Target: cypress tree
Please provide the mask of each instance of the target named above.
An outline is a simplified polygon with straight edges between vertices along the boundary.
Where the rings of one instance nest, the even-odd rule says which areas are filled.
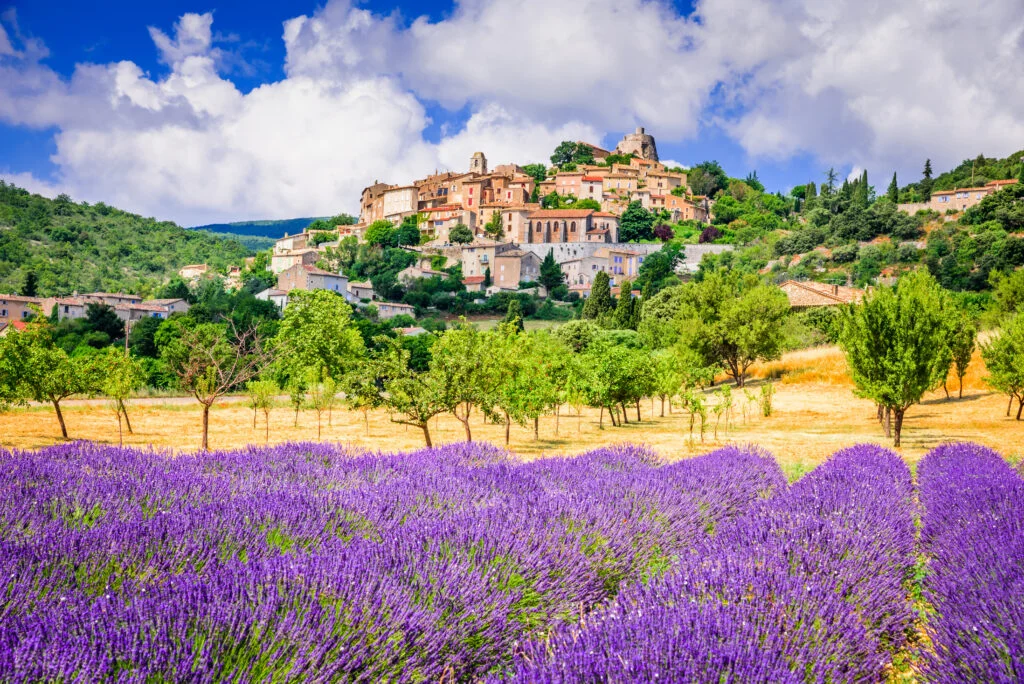
[[[590,295],[584,305],[581,316],[585,319],[597,319],[600,315],[613,309],[613,303],[611,298],[609,277],[606,272],[600,271],[595,276],[591,289]]]
[[[924,197],[924,201],[929,201],[931,192],[933,186],[932,173],[932,169],[930,159],[926,159],[926,160],[923,172],[923,178],[919,185]]]
[[[899,191],[896,172],[895,171],[887,190],[887,198],[894,203],[898,203],[899,195]]]
[[[483,285],[485,289],[492,285],[492,277],[490,269],[488,265],[485,269]]]
[[[523,314],[520,302],[518,298],[512,298],[509,302],[505,318],[503,319],[503,323],[508,323],[513,325],[519,333],[524,331]]]
[[[629,329],[632,318],[632,294],[631,296],[632,285],[630,281],[624,280],[621,285],[619,296],[615,311],[615,323],[617,328],[622,329]]]
[[[24,283],[21,289],[21,296],[34,297],[37,295],[38,285],[38,277],[34,271],[28,271],[26,275]]]

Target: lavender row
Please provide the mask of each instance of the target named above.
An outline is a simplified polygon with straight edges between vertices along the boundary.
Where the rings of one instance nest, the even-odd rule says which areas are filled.
[[[416,681],[480,677],[505,667],[523,635],[539,638],[559,624],[576,621],[628,585],[658,577],[686,551],[755,503],[786,487],[776,463],[760,453],[730,449],[674,465],[659,465],[651,453],[635,448],[604,449],[577,458],[518,463],[506,453],[484,445],[461,445],[398,455],[360,455],[318,444],[179,457],[77,444],[37,452],[0,455],[0,626],[0,680],[128,680],[321,679]]]
[[[940,682],[1017,682],[1024,679],[1024,554],[1024,481],[996,452],[974,444],[942,445],[928,454],[919,465],[918,472],[921,502],[924,510],[922,534],[923,550],[930,556],[925,584],[925,597],[934,613],[927,622],[933,646],[925,655],[928,679]]]
[[[700,681],[741,682],[880,681],[894,651],[904,646],[914,620],[905,587],[914,563],[913,493],[910,472],[898,456],[879,447],[863,446],[841,451],[778,497],[761,502],[745,515],[684,554],[675,569],[664,578],[624,590],[608,609],[591,615],[578,626],[563,628],[550,639],[534,641],[522,648],[512,669],[494,678],[529,682]]]

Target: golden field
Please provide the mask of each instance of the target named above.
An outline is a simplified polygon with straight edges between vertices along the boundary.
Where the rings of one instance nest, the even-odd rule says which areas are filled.
[[[772,452],[789,475],[794,478],[814,467],[837,449],[861,442],[892,444],[883,437],[872,402],[855,397],[841,352],[831,346],[789,353],[782,360],[756,367],[750,387],[755,393],[766,376],[776,380],[773,416],[761,417],[753,404],[743,413],[743,391],[733,390],[734,408],[728,430],[723,416],[715,438],[713,414],[702,444],[696,430],[691,444],[688,417],[677,411],[660,418],[660,402],[642,402],[640,424],[631,408],[630,424],[613,428],[605,415],[604,430],[598,427],[598,411],[586,408],[580,418],[567,406],[560,415],[541,418],[539,440],[534,441],[532,428],[512,427],[510,449],[528,457],[577,453],[605,445],[626,442],[647,444],[668,459],[682,458],[727,444],[756,444]],[[1024,423],[1006,417],[1007,397],[993,393],[984,386],[982,360],[977,356],[966,379],[963,399],[955,398],[955,379],[949,385],[954,398],[947,401],[941,389],[907,411],[901,452],[912,464],[937,444],[947,441],[973,440],[995,448],[1015,462],[1024,458]],[[200,407],[192,398],[137,399],[129,408],[135,434],[125,434],[125,444],[194,452],[199,447]],[[371,412],[366,423],[363,414],[339,408],[332,413],[330,426],[324,414],[321,439],[362,449],[391,451],[421,447],[424,441],[420,430],[392,423],[384,411]],[[7,448],[34,448],[60,443],[59,430],[52,406],[36,406],[0,414],[0,443]],[[225,449],[264,442],[265,429],[262,413],[253,429],[253,413],[240,396],[218,402],[211,411],[210,448]],[[70,437],[117,445],[118,439],[116,416],[103,401],[75,401],[63,407]],[[296,427],[295,414],[283,399],[270,415],[270,443],[317,440],[317,419],[313,410],[301,410]],[[462,425],[447,414],[431,422],[434,445],[465,439]],[[503,444],[505,426],[489,424],[477,413],[471,422],[474,439]]]

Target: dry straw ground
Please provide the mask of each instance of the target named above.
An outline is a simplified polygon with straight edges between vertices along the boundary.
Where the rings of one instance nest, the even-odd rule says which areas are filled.
[[[566,407],[558,420],[552,415],[541,420],[539,441],[533,439],[532,429],[513,427],[511,449],[528,457],[574,453],[617,442],[646,443],[668,458],[683,458],[728,443],[754,443],[774,453],[791,478],[809,470],[839,448],[861,442],[889,443],[882,434],[872,403],[854,396],[841,352],[834,348],[819,348],[787,354],[782,360],[756,368],[753,390],[769,376],[776,380],[775,413],[769,418],[759,416],[755,405],[743,411],[743,392],[734,391],[735,406],[728,430],[722,418],[716,437],[710,425],[702,444],[696,432],[691,444],[688,419],[677,411],[660,418],[660,402],[641,404],[641,422],[614,428],[606,421],[600,430],[597,410],[585,410],[580,419]],[[1006,398],[985,388],[983,364],[978,356],[965,380],[964,399],[955,399],[955,379],[950,385],[954,398],[947,401],[941,389],[908,411],[901,453],[913,464],[929,449],[944,441],[972,440],[994,447],[1013,461],[1024,459],[1024,423],[1006,417]],[[137,400],[130,409],[135,434],[125,436],[125,443],[191,452],[199,446],[199,405],[189,398]],[[383,411],[370,413],[367,427],[363,414],[339,409],[333,413],[330,427],[324,415],[322,439],[371,450],[400,450],[422,446],[421,431],[392,423]],[[60,442],[58,428],[52,408],[39,406],[0,414],[0,442],[4,447],[35,448]],[[216,404],[211,414],[211,449],[226,449],[265,441],[262,414],[253,430],[253,415],[242,399]],[[71,438],[116,444],[118,439],[115,415],[101,402],[71,402],[64,411]],[[316,413],[302,410],[296,428],[294,412],[283,401],[270,415],[270,443],[317,439]],[[464,439],[463,427],[449,415],[432,421],[434,444]],[[502,443],[504,427],[487,423],[478,414],[472,420],[473,438]]]

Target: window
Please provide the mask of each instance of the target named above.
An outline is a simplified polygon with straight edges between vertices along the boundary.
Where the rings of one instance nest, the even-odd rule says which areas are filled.
[[[7,317],[8,314],[6,309],[2,309],[1,311],[0,309],[0,316]]]

